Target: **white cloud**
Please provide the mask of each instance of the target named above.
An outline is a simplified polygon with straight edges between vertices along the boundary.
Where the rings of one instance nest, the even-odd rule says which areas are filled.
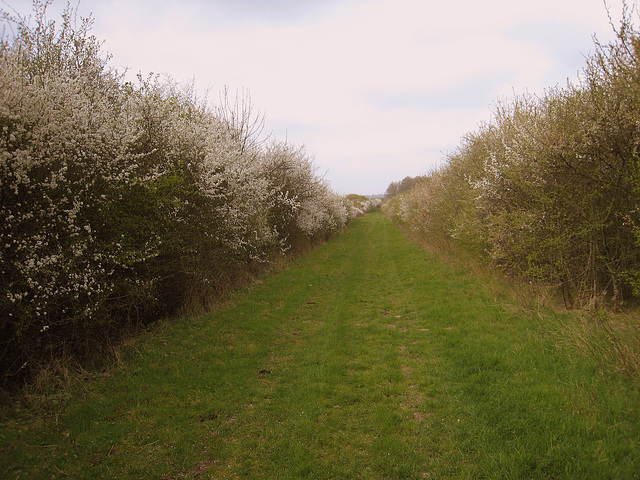
[[[256,108],[267,113],[267,126],[280,138],[287,134],[291,141],[305,144],[336,189],[343,193],[380,193],[391,181],[425,172],[442,160],[442,152],[454,150],[463,134],[475,129],[480,121],[489,119],[492,101],[526,91],[535,92],[565,81],[584,66],[582,55],[592,50],[591,34],[596,33],[603,39],[611,38],[607,16],[601,0],[550,0],[524,1],[502,0],[337,0],[321,2],[282,0],[267,3],[255,0],[185,0],[178,2],[144,0],[82,0],[80,14],[95,13],[95,34],[105,40],[105,49],[113,54],[113,66],[128,66],[132,72],[170,73],[176,80],[196,79],[198,87],[249,89]]]

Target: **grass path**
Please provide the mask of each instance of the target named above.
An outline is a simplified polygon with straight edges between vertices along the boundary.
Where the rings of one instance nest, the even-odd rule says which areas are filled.
[[[8,478],[219,479],[395,479],[640,478],[640,393],[624,378],[606,378],[592,362],[567,347],[560,347],[559,317],[518,314],[490,297],[476,280],[444,265],[412,243],[378,212],[355,221],[343,234],[282,273],[264,278],[209,314],[166,325],[136,341],[121,364],[73,389],[65,406],[45,416],[6,419],[0,434],[0,469]]]

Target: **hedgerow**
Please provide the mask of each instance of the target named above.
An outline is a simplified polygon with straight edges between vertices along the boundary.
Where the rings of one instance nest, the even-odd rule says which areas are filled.
[[[125,330],[171,314],[191,303],[205,301],[279,255],[302,249],[338,231],[357,213],[347,200],[332,192],[303,149],[281,141],[261,142],[248,104],[225,101],[216,106],[196,96],[194,89],[157,76],[139,77],[137,82],[128,82],[108,65],[109,57],[101,52],[101,44],[90,32],[92,19],[77,19],[77,10],[67,6],[58,25],[46,17],[48,2],[34,1],[34,15],[28,19],[2,12],[6,35],[0,42],[0,217],[0,373],[2,388],[18,384],[47,362],[65,355],[83,356],[103,350]]]
[[[618,306],[640,292],[640,166],[638,154],[640,143],[640,34],[634,29],[630,9],[625,5],[623,18],[615,41],[605,45],[596,42],[596,53],[589,58],[579,83],[547,90],[542,96],[520,96],[498,105],[491,120],[476,132],[468,134],[459,148],[448,156],[444,165],[423,178],[410,190],[393,197],[384,208],[388,214],[426,237],[443,237],[465,245],[501,268],[558,289],[568,306],[593,307],[607,303]]]

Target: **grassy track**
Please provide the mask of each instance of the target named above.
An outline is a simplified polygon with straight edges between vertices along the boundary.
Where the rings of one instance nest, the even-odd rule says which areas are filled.
[[[56,478],[171,479],[194,478],[279,479],[431,479],[526,478],[617,479],[640,478],[640,392],[623,378],[606,378],[592,362],[568,347],[559,347],[559,317],[516,314],[489,296],[474,278],[448,268],[409,241],[378,212],[355,221],[342,235],[283,272],[261,280],[206,316],[166,325],[136,342],[121,365],[74,388],[65,407],[45,416],[6,419],[0,434],[0,470],[10,478]]]

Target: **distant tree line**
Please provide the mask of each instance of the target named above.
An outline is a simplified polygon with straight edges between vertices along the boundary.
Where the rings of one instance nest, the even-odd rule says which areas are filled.
[[[391,198],[399,194],[409,190],[413,188],[419,181],[423,177],[413,177],[407,176],[402,180],[398,182],[391,182],[388,187],[385,193],[385,198]]]
[[[558,288],[568,306],[596,306],[608,302],[616,306],[640,293],[640,36],[632,23],[631,10],[626,4],[615,42],[607,44],[596,43],[596,52],[588,59],[579,84],[550,89],[540,96],[519,96],[497,106],[491,120],[475,132],[467,135],[458,149],[449,155],[444,165],[424,178],[411,189],[396,196],[385,206],[387,214],[427,238],[446,237],[480,254],[495,265]]]
[[[46,17],[47,2],[36,2],[30,21],[1,11],[5,34],[0,40],[0,354],[0,387],[8,387],[26,378],[42,364],[66,355],[82,356],[103,350],[126,329],[153,321],[191,305],[200,305],[279,256],[300,252],[338,232],[352,218],[374,205],[353,202],[332,192],[303,148],[279,140],[260,141],[261,117],[253,114],[247,95],[222,94],[219,106],[197,97],[195,90],[155,76],[139,77],[137,83],[128,82],[110,68],[99,41],[90,34],[92,19],[77,19],[77,10],[67,6],[58,25]]]

